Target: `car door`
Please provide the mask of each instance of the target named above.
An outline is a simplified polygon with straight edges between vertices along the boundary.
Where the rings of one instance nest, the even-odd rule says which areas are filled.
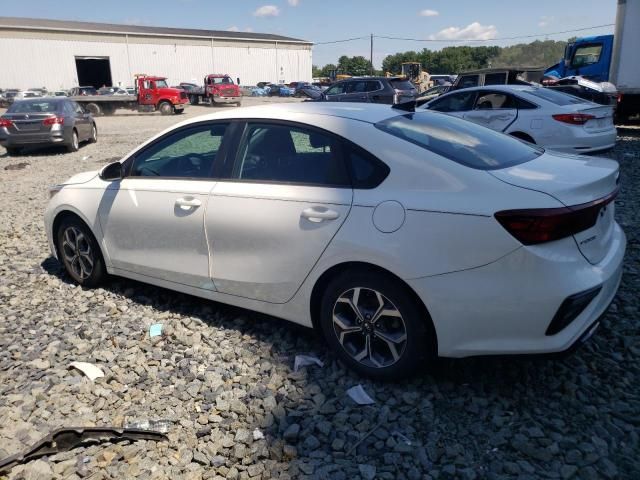
[[[327,89],[324,93],[324,97],[326,101],[341,101],[341,99],[345,94],[346,84],[349,82],[340,82]]]
[[[89,114],[87,113],[81,105],[76,102],[72,102],[72,106],[75,125],[77,130],[80,141],[88,139],[91,135],[91,122]]]
[[[363,80],[358,80],[356,81],[348,81],[346,86],[345,93],[340,99],[340,101],[347,102],[367,102],[368,100],[366,91],[367,87],[367,81]]]
[[[342,157],[340,139],[311,127],[297,124],[262,121],[250,121],[242,125],[242,133],[228,180],[220,180],[213,189],[206,211],[206,233],[212,255],[212,276],[216,289],[223,293],[273,303],[284,303],[291,299],[346,219],[352,204],[352,188]]]
[[[461,118],[465,115],[466,112],[470,111],[473,107],[476,96],[476,90],[467,90],[458,92],[446,94],[426,104],[428,109],[437,111]]]
[[[479,91],[475,101],[473,109],[464,113],[463,118],[470,121],[497,131],[503,132],[517,119],[518,111],[512,96],[505,92],[491,91]]]
[[[215,184],[212,174],[213,169],[224,156],[224,141],[228,123],[207,122],[185,127],[163,136],[129,158],[124,165],[126,176],[119,181],[113,182],[106,190],[99,208],[99,217],[106,249],[114,267],[123,271],[205,289],[213,289],[209,269],[209,254],[204,229],[204,214],[209,194]]]

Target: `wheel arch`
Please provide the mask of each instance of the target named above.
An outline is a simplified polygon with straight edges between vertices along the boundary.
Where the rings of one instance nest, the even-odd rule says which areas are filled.
[[[509,136],[510,135],[514,137],[531,143],[536,144],[535,140],[531,135],[527,133],[522,131],[517,130],[515,131],[509,132]]]
[[[68,218],[74,218],[83,223],[93,236],[99,248],[99,252],[106,266],[107,257],[105,254],[104,249],[94,229],[87,220],[81,213],[70,208],[63,208],[54,215],[51,225],[51,237],[53,240],[53,246],[55,250],[57,259],[60,259],[60,254],[57,242],[57,231],[62,221]]]
[[[389,277],[400,284],[411,296],[422,313],[425,327],[428,329],[428,339],[433,342],[433,352],[437,352],[438,341],[437,340],[437,334],[430,314],[426,305],[411,286],[401,278],[392,272],[382,267],[366,262],[354,261],[356,262],[344,262],[332,266],[322,273],[316,280],[311,292],[309,305],[312,324],[314,330],[320,332],[320,306],[322,299],[322,295],[330,281],[344,271],[353,271],[357,270],[361,271],[376,272]]]

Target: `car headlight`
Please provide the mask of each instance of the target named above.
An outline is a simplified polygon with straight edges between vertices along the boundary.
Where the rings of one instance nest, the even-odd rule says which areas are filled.
[[[52,185],[48,187],[49,197],[50,199],[54,197],[64,186],[65,185]]]

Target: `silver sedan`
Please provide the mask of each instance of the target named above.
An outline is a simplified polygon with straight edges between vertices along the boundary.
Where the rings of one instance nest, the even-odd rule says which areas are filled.
[[[71,152],[77,151],[81,142],[96,143],[98,134],[96,125],[92,115],[84,110],[82,106],[69,99],[50,97],[16,101],[0,119],[0,143],[7,151],[9,155],[19,154],[23,147],[43,147],[57,145],[63,145]]]

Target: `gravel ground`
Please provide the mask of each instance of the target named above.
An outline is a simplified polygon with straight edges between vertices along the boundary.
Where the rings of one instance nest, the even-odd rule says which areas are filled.
[[[49,254],[41,219],[49,185],[117,158],[154,133],[182,119],[210,111],[207,107],[191,107],[183,117],[129,114],[97,119],[100,141],[70,155],[51,150],[11,158],[0,154],[1,200],[0,225],[0,457],[20,451],[55,428],[63,426],[122,425],[135,421],[167,420],[169,441],[90,445],[14,468],[8,478],[257,479],[261,478],[394,479],[447,478],[568,478],[585,479],[640,478],[640,345],[638,333],[640,240],[640,129],[621,129],[618,146],[608,155],[622,163],[622,191],[616,203],[618,219],[630,240],[621,290],[597,333],[586,345],[565,358],[482,358],[440,362],[438,372],[399,384],[379,384],[359,378],[337,363],[314,334],[290,323],[127,280],[114,278],[104,289],[84,290],[72,284]],[[68,365],[74,360],[97,363],[106,375],[92,383]],[[347,389],[360,383],[377,403],[359,407],[344,394]],[[293,372],[294,355],[302,353],[315,354],[325,362],[324,369],[314,366]],[[150,339],[147,328],[156,321],[164,324],[164,335]]]

